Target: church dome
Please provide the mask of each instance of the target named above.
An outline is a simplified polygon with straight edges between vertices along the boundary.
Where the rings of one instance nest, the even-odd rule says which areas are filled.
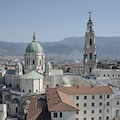
[[[45,64],[46,66],[47,67],[52,68],[52,66],[50,62],[49,61]]]
[[[29,105],[30,104],[30,100],[26,100],[24,103],[24,105]]]
[[[17,61],[16,66],[22,66],[22,65],[19,61],[18,63]]]
[[[33,36],[33,41],[27,46],[26,51],[27,52],[32,52],[39,53],[43,53],[43,49],[41,45],[36,41],[36,37],[35,32]]]
[[[62,82],[63,86],[72,86],[70,84],[70,80],[68,78],[64,77],[63,76]]]

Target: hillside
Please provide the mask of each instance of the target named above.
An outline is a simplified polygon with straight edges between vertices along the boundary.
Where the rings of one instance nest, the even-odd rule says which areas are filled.
[[[83,57],[84,49],[84,41],[85,41],[84,37],[69,37],[62,40],[63,41],[53,42],[40,42],[40,43],[43,47],[46,55],[52,55],[50,54],[73,56],[77,56],[81,58]],[[96,37],[96,46],[97,54],[99,58],[120,58],[120,48],[119,50],[120,42],[120,37]],[[6,42],[0,41],[0,56],[23,56],[26,48],[29,43],[22,43]]]

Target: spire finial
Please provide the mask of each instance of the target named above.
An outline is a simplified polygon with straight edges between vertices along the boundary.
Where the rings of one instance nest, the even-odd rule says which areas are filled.
[[[89,20],[91,20],[91,15],[92,13],[90,9],[88,13],[89,13]]]
[[[36,41],[36,35],[34,31],[33,40],[34,41]]]

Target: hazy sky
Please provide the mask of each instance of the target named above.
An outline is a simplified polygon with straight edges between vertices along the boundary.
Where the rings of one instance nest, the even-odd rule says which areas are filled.
[[[34,31],[35,31],[37,36],[37,40],[43,42],[60,41],[66,37],[70,37],[75,36],[80,37],[85,35],[86,30],[86,26],[88,19],[88,13],[87,13],[90,9],[93,13],[92,16],[92,20],[94,24],[94,29],[96,36],[120,36],[120,0],[0,0],[0,41],[22,42],[31,42]]]

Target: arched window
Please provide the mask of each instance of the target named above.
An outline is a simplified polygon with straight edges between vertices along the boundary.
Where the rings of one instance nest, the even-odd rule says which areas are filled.
[[[90,59],[92,59],[92,53],[90,53]]]
[[[118,119],[119,115],[119,110],[117,108],[116,112],[116,116]]]
[[[90,45],[92,45],[92,39],[90,39]]]

